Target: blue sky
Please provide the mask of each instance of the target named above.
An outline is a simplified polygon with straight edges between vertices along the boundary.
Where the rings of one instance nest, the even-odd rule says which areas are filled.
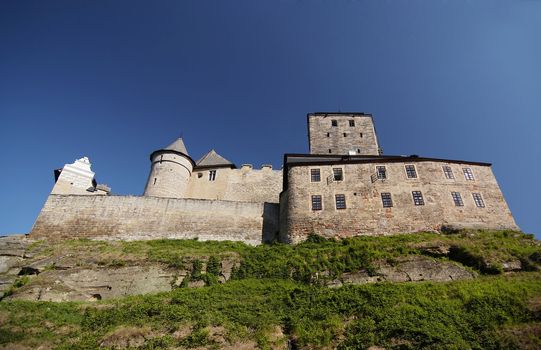
[[[0,150],[2,195],[0,199],[0,234],[28,232],[54,183],[52,170],[85,155],[90,157],[99,182],[108,183],[116,194],[141,194],[149,171],[149,154],[182,134],[191,155],[196,159],[212,148],[235,163],[272,164],[279,169],[284,152],[308,152],[306,113],[317,111],[361,111],[373,114],[381,144],[386,154],[417,154],[425,156],[490,162],[520,228],[541,237],[540,201],[541,147],[538,135],[541,129],[541,1],[440,1],[434,0],[414,1],[236,1],[41,1],[5,0],[0,2]]]

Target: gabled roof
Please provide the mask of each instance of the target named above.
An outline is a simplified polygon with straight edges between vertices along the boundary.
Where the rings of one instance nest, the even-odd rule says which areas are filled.
[[[234,164],[217,153],[214,149],[212,149],[200,159],[196,163],[197,168],[219,167],[228,167],[235,168]]]
[[[189,156],[183,141],[182,138],[179,138],[163,149],[166,150],[170,150],[182,153]]]

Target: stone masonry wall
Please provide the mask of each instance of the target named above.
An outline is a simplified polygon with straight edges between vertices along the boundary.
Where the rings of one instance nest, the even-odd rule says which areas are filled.
[[[373,163],[314,166],[294,166],[289,169],[289,189],[282,194],[281,240],[294,243],[304,240],[309,234],[313,233],[329,237],[346,237],[360,235],[386,235],[404,232],[433,231],[440,230],[442,226],[482,228],[487,229],[518,229],[490,167],[486,166],[432,161],[420,161],[411,163]],[[386,165],[387,177],[385,181],[378,180],[372,183],[371,175],[375,173],[376,165]],[[343,168],[344,180],[327,183],[327,177],[332,174],[332,168]],[[313,211],[311,207],[311,195],[322,195],[323,210]],[[381,196],[382,191],[392,193],[393,208],[383,208]],[[344,194],[346,199],[346,209],[335,209],[335,194]],[[405,164],[415,164],[417,179],[406,178]],[[415,206],[412,197],[412,191],[421,191],[425,205]],[[311,168],[319,168],[321,172],[321,182],[311,182],[310,173]],[[476,207],[471,193],[480,193],[485,204],[484,208]],[[456,206],[450,192],[459,192],[463,201],[463,206]],[[450,166],[454,175],[454,179],[447,179],[442,169],[443,164]],[[466,180],[462,168],[471,168],[475,180]]]
[[[363,155],[379,155],[379,148],[377,138],[371,116],[354,114],[350,115],[316,114],[318,115],[309,115],[308,121],[309,133],[309,145],[311,154],[348,154],[350,150]],[[338,125],[331,126],[334,119]],[[350,121],[354,121],[354,126],[350,126]]]
[[[249,202],[258,202],[279,203],[279,194],[282,189],[282,171],[271,170],[270,167],[256,170],[244,165],[241,169],[220,168],[214,169],[194,170],[191,177],[187,192],[185,197],[189,198],[210,199]],[[216,170],[216,175],[213,181],[209,180],[209,170]]]
[[[39,215],[30,233],[30,237],[49,239],[87,238],[132,240],[165,238],[176,239],[225,240],[240,241],[255,245],[267,240],[273,240],[278,230],[279,210],[277,204],[259,203],[245,203],[225,201],[126,196],[98,196],[50,195]]]

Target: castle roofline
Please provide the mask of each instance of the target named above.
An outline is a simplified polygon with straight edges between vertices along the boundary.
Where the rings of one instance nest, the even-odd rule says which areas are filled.
[[[196,163],[196,169],[217,168],[227,167],[228,168],[236,168],[235,164],[234,164],[220,155],[213,149],[199,159]]]
[[[405,155],[343,155],[321,154],[306,154],[286,153],[284,156],[284,165],[288,164],[293,166],[298,165],[312,165],[342,163],[356,163],[399,162],[411,162],[430,161],[477,165],[482,166],[491,166],[491,163],[470,161],[465,160],[447,159],[426,157],[422,157],[415,155],[403,156]]]
[[[162,153],[173,153],[178,155],[183,156],[189,160],[192,164],[192,167],[195,167],[196,163],[195,162],[189,155],[187,151],[182,138],[179,138],[164,148],[155,151],[150,154],[150,161],[152,162],[153,159],[155,155]]]
[[[311,154],[303,154],[285,153],[283,163],[283,192],[288,188],[288,172],[289,168],[297,166],[307,166],[345,164],[381,163],[380,164],[386,163],[413,162],[424,162],[428,161],[483,166],[492,166],[491,163],[460,160],[443,159],[439,158],[422,157],[415,155],[406,156],[398,155],[348,155]]]

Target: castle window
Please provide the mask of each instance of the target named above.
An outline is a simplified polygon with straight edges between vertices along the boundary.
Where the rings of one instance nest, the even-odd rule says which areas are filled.
[[[485,206],[485,205],[480,193],[472,193],[473,198],[475,203],[478,208],[484,208]]]
[[[471,168],[463,168],[463,171],[465,179],[468,180],[472,181],[474,180],[474,176],[472,171]]]
[[[157,178],[154,178],[153,185],[155,185],[157,180]],[[72,184],[73,184],[73,183],[72,182]]]
[[[417,178],[417,176],[416,169],[414,165],[405,165],[405,167],[407,178]]]
[[[363,133],[360,133],[360,137],[362,138],[363,137]]]
[[[355,121],[353,120],[349,120],[349,125],[350,127],[354,127],[355,125]]]
[[[390,193],[381,193],[382,204],[384,208],[388,208],[393,207],[393,205],[392,198]]]
[[[343,133],[343,136],[346,137],[347,135],[347,133]]]
[[[450,166],[444,165],[442,167],[444,174],[447,179],[454,179],[454,175],[452,170]]]
[[[360,149],[357,149],[357,153],[360,153]]]
[[[384,166],[376,166],[376,170],[377,176],[378,179],[382,180],[386,179],[386,167]]]
[[[337,120],[332,120],[331,123],[332,127],[337,127],[338,125],[337,124]]]
[[[319,182],[321,181],[320,170],[321,169],[311,169],[311,182]]]
[[[451,193],[455,206],[464,206],[463,201],[459,192],[451,192]]]
[[[215,181],[216,177],[216,170],[210,170],[209,173],[209,181]]]
[[[330,133],[327,133],[327,137],[330,137]]]
[[[342,168],[333,168],[333,173],[334,181],[343,181],[343,172]]]
[[[336,205],[336,209],[346,209],[346,202],[345,195],[343,194],[336,194],[335,197]]]
[[[328,149],[328,152],[331,153],[332,153],[331,149]]]
[[[321,195],[312,195],[311,198],[312,210],[314,211],[318,210],[322,210],[322,199]]]
[[[413,200],[415,205],[417,206],[421,206],[424,205],[424,200],[421,191],[412,191]]]

